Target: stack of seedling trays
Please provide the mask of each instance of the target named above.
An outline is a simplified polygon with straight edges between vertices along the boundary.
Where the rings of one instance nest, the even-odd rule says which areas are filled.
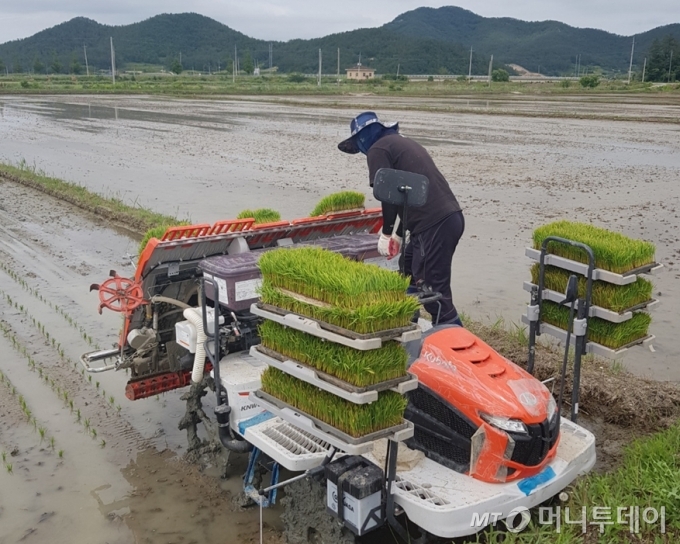
[[[416,299],[405,295],[409,280],[396,273],[355,261],[321,248],[303,247],[286,250],[276,250],[263,255],[259,262],[263,278],[260,302],[251,306],[251,311],[265,319],[259,330],[262,344],[251,348],[251,354],[269,365],[262,377],[262,388],[251,395],[252,400],[289,423],[350,454],[359,454],[369,452],[374,441],[383,438],[401,441],[413,436],[413,426],[403,418],[407,402],[403,394],[417,387],[417,379],[406,371],[408,355],[402,343],[420,337],[420,329],[410,321],[419,304]]]
[[[533,248],[526,248],[526,256],[536,262],[531,269],[532,281],[524,283],[524,289],[530,292],[539,282],[541,245],[547,236],[556,236],[588,245],[592,249],[595,259],[591,305],[589,309],[586,352],[612,358],[621,354],[630,347],[651,341],[654,337],[648,333],[652,317],[646,312],[659,301],[652,298],[653,284],[644,277],[662,266],[655,262],[655,247],[652,243],[629,238],[621,234],[587,224],[564,221],[560,221],[537,228],[533,236]],[[569,322],[569,307],[561,304],[570,274],[577,274],[580,300],[585,299],[588,270],[588,257],[582,249],[561,243],[549,242],[545,259],[544,289],[541,310],[541,332],[564,340]],[[523,321],[528,324],[527,316],[523,316]]]

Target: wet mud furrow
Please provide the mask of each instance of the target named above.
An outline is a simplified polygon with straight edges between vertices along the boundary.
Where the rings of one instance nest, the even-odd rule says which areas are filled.
[[[133,403],[124,398],[125,373],[86,374],[77,360],[83,352],[112,345],[120,325],[120,316],[109,312],[97,315],[97,293],[88,293],[88,286],[106,278],[112,265],[128,275],[131,268],[125,252],[137,246],[136,242],[99,224],[96,218],[54,200],[45,206],[44,196],[14,184],[1,183],[2,199],[0,207],[0,324],[7,335],[0,347],[0,369],[15,390],[0,384],[0,452],[18,452],[11,462],[13,473],[0,473],[0,543],[43,542],[48,534],[54,543],[90,544],[94,533],[108,543],[225,542],[259,542],[259,513],[254,509],[241,510],[231,499],[240,491],[244,460],[233,459],[228,481],[219,480],[219,469],[208,464],[188,465],[178,458],[186,449],[186,438],[176,427],[185,410],[178,391]],[[279,532],[278,511],[265,512],[265,532],[268,542],[277,542]],[[11,489],[17,489],[22,498],[11,505]],[[25,402],[33,420],[23,412],[19,397]],[[78,500],[63,500],[74,495]]]

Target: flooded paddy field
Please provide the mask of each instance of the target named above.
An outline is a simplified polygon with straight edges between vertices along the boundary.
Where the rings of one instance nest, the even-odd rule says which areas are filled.
[[[0,97],[0,161],[24,161],[48,174],[83,185],[99,193],[201,223],[232,217],[245,208],[271,206],[290,219],[308,214],[322,195],[348,188],[370,194],[365,159],[340,153],[335,145],[348,135],[349,120],[364,106],[373,108],[387,121],[399,121],[402,132],[424,143],[451,184],[465,211],[467,229],[454,259],[454,298],[459,309],[474,318],[490,321],[518,322],[529,299],[521,284],[529,278],[529,261],[523,256],[535,226],[560,218],[586,221],[654,242],[663,269],[654,275],[656,297],[661,301],[652,314],[653,350],[635,347],[621,359],[631,372],[657,379],[680,381],[677,311],[680,289],[680,104],[613,103],[506,100],[502,106],[513,115],[432,112],[438,101],[367,97],[278,99],[184,100],[130,97],[68,97]],[[10,182],[0,180],[0,320],[6,335],[1,336],[0,453],[6,452],[0,471],[0,543],[55,541],[75,543],[104,542],[254,542],[259,540],[259,511],[240,509],[230,501],[240,488],[241,466],[230,467],[231,478],[223,482],[174,460],[186,446],[177,424],[184,412],[180,391],[132,403],[124,397],[125,374],[107,373],[89,379],[75,363],[81,353],[115,341],[121,318],[112,312],[97,313],[98,298],[88,287],[105,279],[110,269],[131,276],[138,241],[69,205]],[[632,120],[520,117],[522,110],[533,114],[612,112]],[[266,542],[277,542],[278,510],[265,512]],[[643,122],[645,115],[665,122]]]

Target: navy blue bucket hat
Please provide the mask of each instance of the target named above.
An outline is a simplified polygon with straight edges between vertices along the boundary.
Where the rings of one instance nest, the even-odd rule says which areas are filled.
[[[375,112],[367,111],[360,114],[350,122],[351,136],[338,144],[338,149],[346,153],[353,154],[359,153],[360,149],[357,145],[357,135],[365,128],[376,123],[386,129],[391,128],[398,130],[398,122],[390,123],[384,123],[379,120],[377,115]]]

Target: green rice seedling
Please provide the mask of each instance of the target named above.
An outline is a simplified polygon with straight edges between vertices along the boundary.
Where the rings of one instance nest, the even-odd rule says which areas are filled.
[[[259,334],[264,346],[340,379],[358,387],[368,386],[405,375],[408,355],[403,346],[396,342],[388,342],[379,349],[363,351],[326,341],[300,331],[280,325],[271,321],[266,321],[259,326]]]
[[[265,281],[260,289],[261,301],[277,307],[362,334],[372,333],[406,326],[410,324],[412,316],[419,305],[415,298],[409,297],[397,302],[384,302],[348,309],[329,306],[319,306],[302,301],[290,296],[275,288]]]
[[[381,393],[377,401],[369,404],[357,405],[321,390],[314,386],[290,376],[270,366],[262,375],[262,387],[263,391],[328,424],[354,437],[360,437],[401,423],[407,400],[397,393],[389,391]]]
[[[92,428],[90,431],[92,435],[93,438],[96,438],[97,436],[97,432],[95,428]]]
[[[109,398],[109,402],[112,406],[113,404],[114,406],[115,400],[114,396],[110,396]]]
[[[46,430],[45,428],[41,426],[41,427],[38,428],[38,432],[40,437],[41,443],[44,438],[45,438]]]
[[[281,216],[279,212],[275,210],[267,208],[261,208],[253,210],[248,209],[244,210],[238,214],[237,219],[247,219],[251,218],[255,220],[255,224],[261,224],[279,221],[281,220]]]
[[[620,313],[628,309],[649,301],[652,297],[653,289],[653,283],[639,276],[634,283],[622,286],[616,285],[602,281],[594,281],[592,291],[592,304],[604,308]],[[546,288],[561,293],[565,291],[571,272],[552,266],[546,266],[545,270],[544,283]],[[578,285],[579,297],[585,297],[586,293],[587,282],[584,276],[578,275]],[[538,285],[539,275],[539,267],[537,263],[531,267],[532,282]]]
[[[119,412],[120,412],[122,408],[120,404],[117,404],[116,407],[116,411]]]
[[[406,293],[410,280],[392,271],[348,259],[339,254],[324,249],[312,247],[303,247],[294,249],[273,251],[263,254],[258,263],[263,276],[272,286],[299,294],[330,305],[345,308],[354,308],[360,300],[362,304],[397,302],[407,298]]]
[[[314,209],[310,212],[310,217],[314,217],[329,214],[329,213],[360,208],[364,208],[365,196],[361,193],[350,191],[344,191],[329,195],[321,199]]]
[[[83,424],[86,429],[89,429],[90,427],[90,421],[89,419],[85,419]]]
[[[63,458],[64,452],[64,450],[59,450],[58,452],[58,456],[60,459]]]
[[[54,450],[55,446],[55,438],[51,436],[49,440],[50,448]]]
[[[106,442],[103,438],[100,443],[100,447],[103,448],[106,446]]]
[[[3,464],[6,460],[7,453],[4,450],[0,455],[0,456],[2,459]]]
[[[81,419],[81,413],[80,409],[77,409],[76,412],[76,416],[78,423]]]
[[[534,231],[533,236],[534,248],[539,249],[547,236],[556,236],[583,243],[591,247],[595,257],[595,267],[621,274],[654,262],[655,258],[655,245],[649,242],[629,238],[621,234],[588,224],[565,221],[558,221],[538,228]],[[548,252],[576,261],[586,263],[588,258],[584,251],[569,245],[550,242],[548,246]]]
[[[588,318],[588,340],[613,349],[617,349],[647,336],[651,318],[647,313],[635,313],[630,320],[617,324],[598,318]],[[541,320],[565,330],[567,329],[569,318],[569,308],[547,301],[542,304]]]
[[[9,463],[6,463],[5,465],[6,471],[10,474],[14,473],[13,472],[13,464]]]
[[[96,381],[96,387],[98,390],[100,386],[100,382],[98,381]]]

